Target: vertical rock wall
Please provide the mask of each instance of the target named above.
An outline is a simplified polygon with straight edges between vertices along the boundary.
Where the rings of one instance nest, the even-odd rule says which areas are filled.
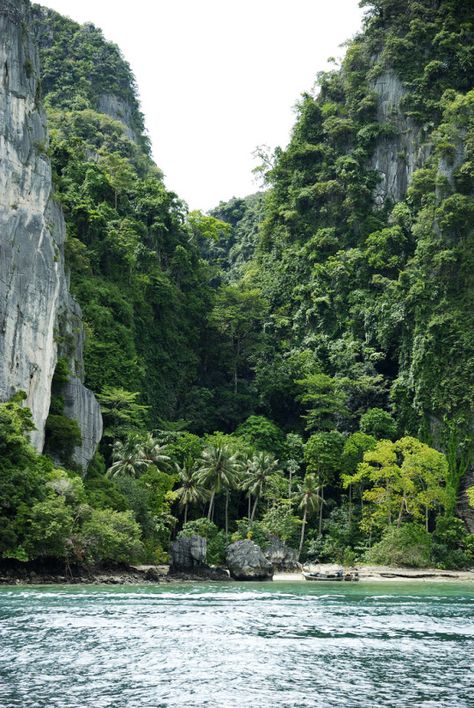
[[[431,146],[426,142],[422,128],[411,118],[406,116],[401,109],[401,102],[406,92],[398,76],[392,71],[385,71],[376,80],[373,88],[378,98],[377,115],[377,121],[387,128],[387,135],[378,139],[372,160],[372,168],[378,172],[380,179],[375,191],[374,199],[377,206],[382,207],[388,198],[393,204],[405,198],[408,185],[415,170],[423,166],[428,158]]]
[[[73,338],[69,358],[78,399],[70,402],[66,412],[76,419],[88,438],[92,427],[94,432],[86,450],[76,450],[76,460],[85,464],[95,451],[101,432],[100,410],[94,396],[82,386],[82,333],[79,308],[70,296],[65,275],[63,249],[65,234],[63,215],[52,194],[51,168],[47,154],[47,134],[45,117],[40,104],[39,65],[37,52],[30,34],[30,8],[27,0],[0,0],[0,400],[6,400],[17,391],[25,390],[36,428],[32,436],[33,445],[41,452],[44,442],[44,427],[50,405],[51,385],[58,354],[57,340],[61,338],[61,328],[69,329]]]

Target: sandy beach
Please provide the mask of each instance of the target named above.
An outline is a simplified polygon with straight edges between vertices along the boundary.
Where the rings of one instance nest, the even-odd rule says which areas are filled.
[[[411,582],[417,581],[424,582],[451,582],[455,581],[470,582],[474,582],[474,570],[444,570],[428,568],[421,569],[384,566],[359,565],[353,568],[358,572],[360,581],[395,581],[400,582],[404,581]],[[273,580],[278,582],[306,582],[301,572],[292,572],[290,573],[275,573]],[[322,564],[307,569],[313,571],[332,572],[339,567],[332,564]]]

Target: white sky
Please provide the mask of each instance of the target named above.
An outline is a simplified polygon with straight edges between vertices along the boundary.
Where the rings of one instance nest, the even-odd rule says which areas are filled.
[[[257,190],[251,170],[255,165],[252,153],[258,145],[286,146],[294,120],[293,107],[302,92],[311,90],[317,72],[328,68],[327,57],[340,58],[344,51],[340,46],[360,29],[362,13],[356,0],[115,0],[42,0],[44,4],[80,22],[91,21],[102,29],[106,38],[120,46],[136,77],[147,128],[151,138],[155,161],[165,174],[166,184],[193,208],[206,210],[233,196],[244,196]]]

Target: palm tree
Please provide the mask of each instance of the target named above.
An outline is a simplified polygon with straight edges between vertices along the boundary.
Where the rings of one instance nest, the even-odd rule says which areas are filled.
[[[128,438],[123,442],[119,440],[114,442],[112,450],[112,457],[113,463],[106,472],[107,477],[113,477],[126,476],[137,477],[147,468],[147,462],[143,455],[142,449],[136,438]]]
[[[320,487],[318,486],[316,476],[312,474],[307,474],[298,489],[300,499],[298,508],[303,510],[303,516],[298,556],[298,558],[301,554],[304,542],[305,532],[308,514],[314,511],[323,504],[323,500],[320,494]]]
[[[248,520],[251,521],[251,493],[248,484],[248,479],[254,466],[254,458],[248,453],[241,453],[238,458],[238,485],[240,489],[247,492],[248,506]]]
[[[246,474],[242,487],[247,490],[249,494],[254,496],[254,503],[250,517],[250,521],[254,520],[259,500],[263,493],[268,482],[270,475],[280,472],[278,465],[278,461],[270,453],[259,451],[252,457],[246,459],[243,464]]]
[[[169,456],[165,454],[166,446],[161,444],[151,433],[148,433],[141,443],[142,454],[148,465],[155,465],[158,469],[166,467],[170,460]]]
[[[288,497],[291,501],[292,495],[292,491],[293,475],[299,471],[300,466],[297,461],[293,459],[289,459],[286,467],[289,474]]]
[[[114,477],[128,475],[133,477],[137,477],[149,467],[153,465],[157,467],[162,467],[168,462],[170,458],[164,454],[164,448],[150,433],[144,438],[138,435],[131,436],[123,442],[119,440],[114,442],[112,450],[112,457],[113,463],[107,472],[107,476]]]
[[[238,473],[238,464],[237,455],[233,454],[228,446],[222,444],[215,446],[210,446],[204,449],[199,467],[198,476],[199,483],[210,489],[211,493],[210,498],[208,514],[208,519],[211,520],[212,514],[214,509],[215,495],[219,493],[222,489],[226,489],[226,507],[225,511],[226,525],[226,534],[228,530],[228,500],[229,490],[236,486],[236,482]]]
[[[176,465],[176,467],[181,485],[178,489],[175,490],[178,497],[178,503],[180,507],[184,507],[184,519],[183,523],[186,524],[187,520],[188,505],[197,503],[206,499],[207,493],[203,486],[199,482],[196,467],[192,460],[186,459],[182,466]]]

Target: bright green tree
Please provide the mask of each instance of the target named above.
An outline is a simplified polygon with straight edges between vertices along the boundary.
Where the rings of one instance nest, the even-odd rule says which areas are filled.
[[[344,475],[344,487],[358,482],[368,485],[363,494],[364,501],[368,502],[362,524],[365,530],[382,529],[393,524],[399,527],[404,520],[422,522],[428,527],[430,511],[435,510],[441,511],[450,505],[450,491],[446,485],[448,477],[448,464],[445,456],[417,439],[410,437],[405,437],[395,442],[384,440],[379,441],[373,450],[368,450],[354,475]]]
[[[297,381],[298,385],[302,387],[304,391],[300,396],[300,401],[308,407],[306,417],[306,430],[330,430],[336,428],[341,420],[347,418],[349,414],[348,403],[348,395],[345,389],[347,379],[331,377],[323,373],[316,373]]]

